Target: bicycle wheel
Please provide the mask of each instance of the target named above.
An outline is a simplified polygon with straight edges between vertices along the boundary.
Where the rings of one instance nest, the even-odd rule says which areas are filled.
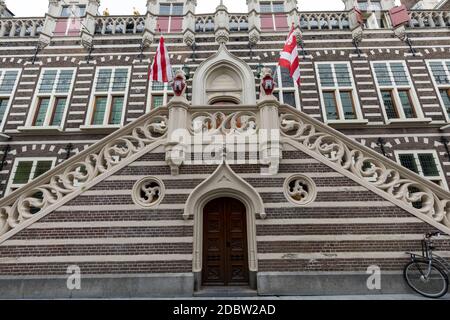
[[[428,271],[428,262],[424,261],[414,261],[416,262],[411,262],[405,266],[404,271],[404,277],[407,283],[413,290],[422,295],[429,298],[439,298],[443,296],[447,293],[448,287],[448,278],[446,274],[438,267],[436,265],[432,265],[430,274],[427,278],[423,275],[426,275]]]

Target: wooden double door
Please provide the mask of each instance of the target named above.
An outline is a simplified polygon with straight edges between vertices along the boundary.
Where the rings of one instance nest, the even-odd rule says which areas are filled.
[[[205,286],[235,286],[248,285],[249,281],[248,258],[247,233],[246,212],[245,206],[239,201],[232,198],[220,198],[212,201],[205,206],[203,217],[203,255],[202,284]]]

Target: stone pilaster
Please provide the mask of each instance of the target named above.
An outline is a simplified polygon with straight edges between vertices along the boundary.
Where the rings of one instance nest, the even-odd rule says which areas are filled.
[[[197,0],[185,0],[184,7],[183,31],[183,40],[186,45],[191,46],[195,41],[195,11],[197,4]]]
[[[145,47],[149,47],[154,41],[157,24],[157,16],[159,12],[159,2],[156,0],[147,0],[147,8],[145,24],[145,28],[143,36],[143,44]]]
[[[86,17],[84,22],[84,26],[81,33],[81,41],[83,46],[88,49],[92,48],[93,37],[95,33],[96,19],[95,20],[100,4],[100,0],[89,0],[87,5],[86,12]]]
[[[260,11],[259,1],[257,0],[247,0],[248,12],[249,35],[249,42],[254,45],[258,43],[260,39],[261,29],[261,22],[259,13]]]
[[[221,4],[216,8],[215,17],[214,15],[215,29],[215,35],[216,41],[220,44],[226,44],[229,40],[230,29],[229,22],[229,16],[227,8],[221,1]]]
[[[61,5],[60,0],[49,0],[49,8],[47,14],[46,12],[45,20],[43,28],[40,33],[39,38],[38,47],[43,48],[49,45],[53,36],[55,30],[56,24],[56,20],[60,13],[61,9]]]

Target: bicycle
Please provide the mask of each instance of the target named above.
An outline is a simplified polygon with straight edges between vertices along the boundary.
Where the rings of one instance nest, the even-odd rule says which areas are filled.
[[[403,274],[406,282],[414,291],[428,298],[439,298],[443,296],[448,292],[449,280],[450,266],[446,260],[433,253],[435,247],[433,243],[433,238],[441,235],[437,231],[435,233],[427,233],[422,241],[422,255],[414,254],[416,253],[407,252],[411,257],[411,261],[405,266]]]

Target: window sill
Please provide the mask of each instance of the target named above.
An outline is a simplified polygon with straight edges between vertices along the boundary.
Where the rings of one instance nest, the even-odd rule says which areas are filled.
[[[359,119],[355,120],[330,120],[325,123],[328,125],[334,127],[359,127],[362,125],[364,126],[368,124],[369,122],[368,120],[364,119]]]
[[[22,132],[44,133],[62,133],[63,131],[61,127],[57,126],[47,126],[37,127],[25,126],[21,126],[16,129]]]
[[[11,137],[6,134],[2,133],[0,133],[0,141],[7,141],[11,139]]]
[[[102,125],[83,125],[79,127],[81,131],[86,131],[98,133],[111,133],[122,127],[119,125],[110,125],[106,126]]]
[[[394,124],[392,125],[399,124],[416,124],[414,123],[420,124],[429,123],[433,121],[431,118],[417,118],[413,119],[391,119],[386,121],[386,124],[389,125]]]

